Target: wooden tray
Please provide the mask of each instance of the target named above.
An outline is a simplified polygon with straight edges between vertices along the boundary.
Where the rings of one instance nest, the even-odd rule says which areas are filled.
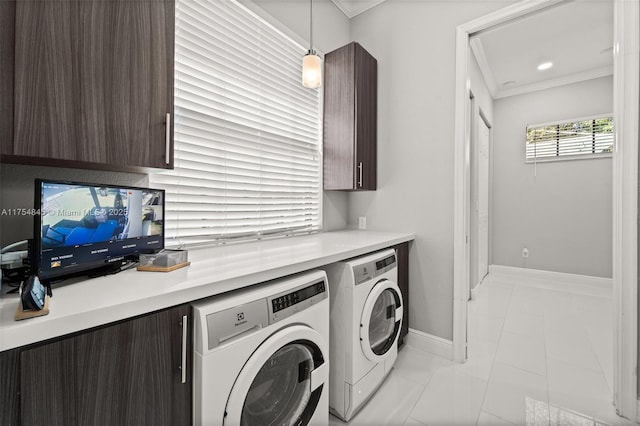
[[[168,272],[185,267],[190,265],[190,261],[185,262],[181,263],[171,266],[165,267],[154,265],[150,265],[138,266],[137,269],[138,271],[159,272]]]
[[[45,304],[42,310],[26,310],[26,311],[22,309],[22,303],[20,300],[18,303],[15,316],[15,320],[17,321],[35,317],[43,316],[49,314],[50,296],[47,295],[45,299]]]

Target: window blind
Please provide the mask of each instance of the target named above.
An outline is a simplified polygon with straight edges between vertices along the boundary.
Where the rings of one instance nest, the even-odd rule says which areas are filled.
[[[171,239],[188,244],[240,238],[257,239],[269,235],[305,233],[321,229],[321,91],[304,88],[301,83],[301,61],[306,49],[239,3],[232,0],[203,1],[177,0],[176,5],[174,170],[156,173],[150,176],[150,184],[166,189],[166,243],[171,246]]]
[[[613,118],[609,117],[593,117],[556,123],[527,126],[526,131],[526,162],[544,161],[564,159],[610,156],[613,151]]]

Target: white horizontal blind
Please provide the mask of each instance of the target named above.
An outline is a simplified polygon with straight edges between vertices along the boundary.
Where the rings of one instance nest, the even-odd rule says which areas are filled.
[[[593,117],[549,124],[527,126],[526,131],[527,136],[526,143],[526,162],[557,160],[596,157],[610,156],[613,151],[613,120],[611,116],[605,117]]]
[[[236,1],[228,0],[204,1],[178,0],[176,4],[174,170],[155,174],[149,177],[153,185],[166,189],[166,231],[168,245],[171,238],[189,244],[240,238],[257,239],[267,235],[304,233],[320,229],[321,157],[321,91],[304,88],[301,83],[301,63],[305,49]]]

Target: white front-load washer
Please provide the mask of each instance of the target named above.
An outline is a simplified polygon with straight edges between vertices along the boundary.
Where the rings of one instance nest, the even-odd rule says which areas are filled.
[[[331,412],[346,421],[350,420],[375,392],[389,373],[397,357],[397,344],[402,322],[404,305],[401,293],[397,283],[397,262],[394,249],[384,251],[347,261],[335,263],[325,268],[329,282],[331,307],[330,332],[330,360],[331,364],[329,404]]]
[[[329,324],[329,290],[324,271],[312,271],[206,299],[194,304],[194,425],[324,425],[328,424]]]

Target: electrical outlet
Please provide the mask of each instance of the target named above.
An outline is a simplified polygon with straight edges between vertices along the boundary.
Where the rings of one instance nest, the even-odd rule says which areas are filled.
[[[361,229],[366,229],[366,216],[361,216],[360,218],[359,216],[358,228]]]
[[[522,257],[524,258],[528,258],[529,256],[529,251],[526,247],[522,249]]]

